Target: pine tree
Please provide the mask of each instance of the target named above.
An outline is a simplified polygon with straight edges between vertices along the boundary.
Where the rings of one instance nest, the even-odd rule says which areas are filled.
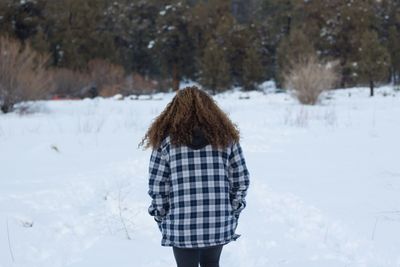
[[[362,34],[361,40],[361,45],[359,53],[359,67],[360,78],[365,81],[369,83],[370,91],[370,96],[374,96],[374,89],[376,82],[386,79],[389,73],[390,59],[389,54],[384,46],[380,44],[377,33],[373,31],[367,31]]]
[[[338,14],[340,5],[343,3],[343,0],[320,0],[318,1],[301,1],[297,2],[295,10],[296,14],[296,19],[294,22],[294,28],[299,29],[306,35],[308,40],[312,43],[319,57],[326,57],[330,58],[335,56],[334,52],[331,48],[334,41],[334,32],[336,17]]]
[[[11,19],[10,18],[11,14],[10,9],[11,9],[10,4],[10,0],[3,0],[5,1],[0,1],[0,34],[5,35],[5,34],[10,35],[10,34],[12,31],[12,24],[10,23]]]
[[[26,1],[2,0],[0,4],[0,31],[5,31],[10,35],[17,38],[23,42],[27,40],[36,34],[41,25],[45,22],[44,13],[44,8],[46,4],[46,0]]]
[[[379,31],[384,43],[387,48],[391,58],[391,62],[390,73],[391,81],[395,84],[400,84],[400,2],[395,0],[382,0],[376,4],[378,11],[376,13],[379,18],[380,22],[380,26]]]
[[[204,65],[201,64],[205,53],[210,53],[210,48],[208,47],[208,43],[216,43],[223,49],[225,54],[224,59],[229,67],[229,83],[232,81],[231,76],[231,68],[233,68],[234,57],[236,52],[233,48],[234,44],[233,43],[232,37],[234,30],[237,26],[235,22],[235,18],[232,16],[229,1],[225,0],[211,0],[207,2],[200,2],[191,9],[188,16],[190,17],[189,32],[192,39],[195,52],[195,57],[201,60],[196,60],[196,73],[202,80],[202,75],[201,73],[204,69]]]
[[[260,6],[257,0],[232,0],[231,3],[231,13],[240,24],[247,24],[253,21],[254,21],[254,17],[256,14],[258,10],[257,10]]]
[[[227,24],[229,29],[232,25],[232,18],[226,5],[226,1],[212,0],[207,2],[199,1],[194,7],[190,9],[187,15],[190,22],[188,25],[188,30],[192,40],[196,53],[195,55],[197,58],[201,58],[208,42],[212,39],[218,39],[221,43],[223,40],[227,40],[227,35],[226,31],[222,31],[223,27],[218,26],[221,24]]]
[[[188,14],[189,6],[181,1],[168,1],[169,3],[161,8],[157,22],[157,34],[155,40],[155,49],[162,65],[164,69],[172,78],[172,86],[173,90],[178,90],[181,79],[185,76],[188,77],[194,71],[194,49],[193,42],[189,33],[189,25],[190,23]]]
[[[351,85],[355,85],[360,82],[360,78],[357,74],[359,63],[359,50],[362,44],[361,38],[364,32],[375,28],[378,24],[374,15],[374,11],[373,0],[359,1],[353,1],[348,0],[344,1],[338,1],[338,5],[330,20],[332,21],[330,34],[331,34],[331,45],[332,56],[340,59],[342,74],[341,86],[345,87]]]
[[[400,84],[400,33],[395,26],[391,26],[389,29],[388,44],[388,49],[390,54],[391,62],[391,74],[392,80],[394,84]]]
[[[116,50],[116,62],[124,66],[127,71],[133,71],[144,76],[149,76],[153,74],[159,74],[160,70],[156,61],[156,56],[153,56],[154,52],[154,39],[156,35],[156,22],[159,12],[160,1],[153,0],[145,1],[120,0],[117,2],[110,2],[107,6],[104,18],[101,23],[106,31],[111,33],[113,37]]]
[[[230,67],[227,60],[226,53],[226,48],[218,44],[216,40],[211,39],[207,44],[206,48],[205,48],[203,57],[201,58],[200,67],[201,65],[200,76],[200,83],[206,88],[213,91],[213,93],[219,92],[224,90],[228,88],[230,84]]]
[[[264,73],[262,63],[260,58],[260,54],[257,50],[257,47],[256,47],[249,45],[246,50],[245,53],[245,57],[243,61],[243,77],[242,77],[244,89],[247,90],[251,90],[256,89],[256,87],[257,83],[261,81],[264,76]]]
[[[276,0],[260,0],[257,5],[261,6],[257,9],[256,18],[261,24],[260,30],[262,34],[261,38],[263,46],[264,55],[268,57],[264,61],[264,65],[267,70],[267,76],[272,76],[277,82],[278,86],[281,86],[282,80],[282,74],[288,69],[287,62],[291,61],[294,54],[308,54],[318,52],[318,54],[331,56],[329,52],[329,44],[331,36],[330,27],[331,20],[329,18],[333,12],[333,8],[339,0],[325,0],[315,1],[293,0],[284,1]],[[291,39],[300,39],[293,41],[288,41]]]
[[[296,15],[296,1],[290,0],[264,0],[261,4],[261,8],[258,15],[268,29],[271,34],[270,34],[274,39],[274,43],[276,44],[284,37],[290,34]]]
[[[84,1],[76,0],[61,0],[57,1],[50,1],[47,6],[48,23],[50,28],[49,34],[54,57],[54,61],[57,66],[75,69],[85,69],[89,60],[96,58],[101,58],[115,61],[116,56],[116,52],[113,35],[105,29],[101,22],[104,16],[107,0],[88,0]],[[62,10],[59,9],[62,5]]]

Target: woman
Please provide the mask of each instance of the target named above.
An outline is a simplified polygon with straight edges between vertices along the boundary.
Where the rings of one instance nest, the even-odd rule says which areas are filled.
[[[155,120],[149,128],[140,145],[153,148],[150,160],[149,175],[149,194],[152,198],[152,202],[148,210],[158,224],[162,237],[161,246],[173,246],[173,251],[178,267],[197,267],[199,263],[203,267],[212,267],[219,266],[219,260],[223,245],[237,239],[239,235],[235,233],[240,213],[246,206],[245,198],[249,183],[249,175],[239,142],[239,131],[236,127],[208,94],[196,87],[189,87],[179,91],[165,109]]]

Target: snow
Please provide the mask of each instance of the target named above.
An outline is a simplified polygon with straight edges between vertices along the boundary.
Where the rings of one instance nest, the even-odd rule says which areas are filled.
[[[266,93],[275,93],[277,90],[276,86],[275,81],[271,80],[267,81],[266,81],[259,85],[259,89]]]
[[[114,95],[112,98],[115,100],[123,100],[124,97],[122,96],[124,95],[118,94]]]
[[[155,43],[154,39],[153,41],[152,39],[148,44],[147,48],[150,49],[152,49],[154,47]]]
[[[400,261],[400,166],[398,162],[400,123],[400,94],[389,87],[378,88],[376,97],[369,98],[369,88],[356,88],[331,92],[324,95],[322,103],[316,106],[302,106],[285,93],[273,94],[270,83],[266,83],[264,92],[247,92],[231,91],[217,95],[215,99],[239,126],[242,136],[242,145],[251,176],[251,183],[247,198],[248,206],[242,213],[237,231],[241,236],[238,240],[225,246],[221,258],[221,266],[254,267],[258,266],[335,267],[342,266],[365,267],[400,267]],[[126,98],[121,100],[97,98],[78,101],[48,101],[36,103],[45,106],[37,113],[22,116],[17,114],[0,115],[0,266],[56,267],[61,266],[84,267],[97,266],[174,266],[173,250],[160,246],[160,232],[147,211],[150,200],[147,194],[147,169],[150,151],[136,148],[150,123],[173,97],[171,92],[143,101]]]

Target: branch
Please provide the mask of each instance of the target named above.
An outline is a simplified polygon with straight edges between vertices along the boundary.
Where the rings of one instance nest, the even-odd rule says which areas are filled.
[[[15,262],[15,257],[14,259],[13,251],[11,245],[10,236],[9,229],[8,218],[6,221],[7,234],[8,240],[9,249],[12,261],[13,262]]]

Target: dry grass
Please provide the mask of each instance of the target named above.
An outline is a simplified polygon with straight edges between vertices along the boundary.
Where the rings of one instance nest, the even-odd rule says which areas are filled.
[[[1,109],[4,113],[11,111],[16,103],[25,101],[42,99],[48,96],[53,91],[54,85],[51,73],[47,69],[50,56],[48,54],[44,55],[38,53],[31,48],[28,44],[23,46],[19,41],[6,37],[0,37],[0,103]]]
[[[80,93],[81,89],[87,86],[90,82],[90,76],[84,73],[77,71],[70,70],[70,69],[61,68],[53,70],[53,74],[55,85],[55,94],[62,97],[80,97]]]
[[[132,95],[149,95],[159,90],[160,84],[158,81],[147,78],[137,73],[133,73],[125,78],[125,80],[123,83],[113,84],[106,86],[104,86],[100,92],[100,95],[104,97],[109,97],[114,96],[117,94],[121,94],[125,96]]]
[[[113,64],[105,60],[101,59],[93,59],[88,64],[88,74],[94,86],[102,96],[110,96],[110,94],[118,93],[118,92],[123,85],[125,81],[125,76],[123,67],[118,65]]]
[[[116,65],[100,59],[89,61],[87,72],[75,71],[68,69],[58,69],[54,70],[53,74],[56,86],[56,94],[62,97],[85,97],[87,92],[90,88],[94,88],[100,96],[107,97],[111,97],[118,94],[127,95],[132,95],[151,94],[158,90],[160,86],[159,82],[145,77],[136,73],[134,73],[126,77],[124,75],[124,71],[122,66]]]
[[[121,93],[123,84],[114,84],[116,85],[112,85],[102,86],[104,87],[100,90],[99,95],[103,97],[111,97]]]
[[[127,87],[126,88],[127,94],[133,94],[138,95],[145,94],[149,94],[153,93],[158,90],[159,84],[159,82],[151,79],[149,79],[139,74],[135,73],[133,73],[128,79]]]
[[[289,72],[284,75],[284,87],[292,92],[299,102],[303,104],[313,105],[317,103],[322,92],[326,90],[332,89],[332,88],[338,80],[339,76],[336,62],[324,63],[319,62],[316,56],[309,56],[290,64]]]

